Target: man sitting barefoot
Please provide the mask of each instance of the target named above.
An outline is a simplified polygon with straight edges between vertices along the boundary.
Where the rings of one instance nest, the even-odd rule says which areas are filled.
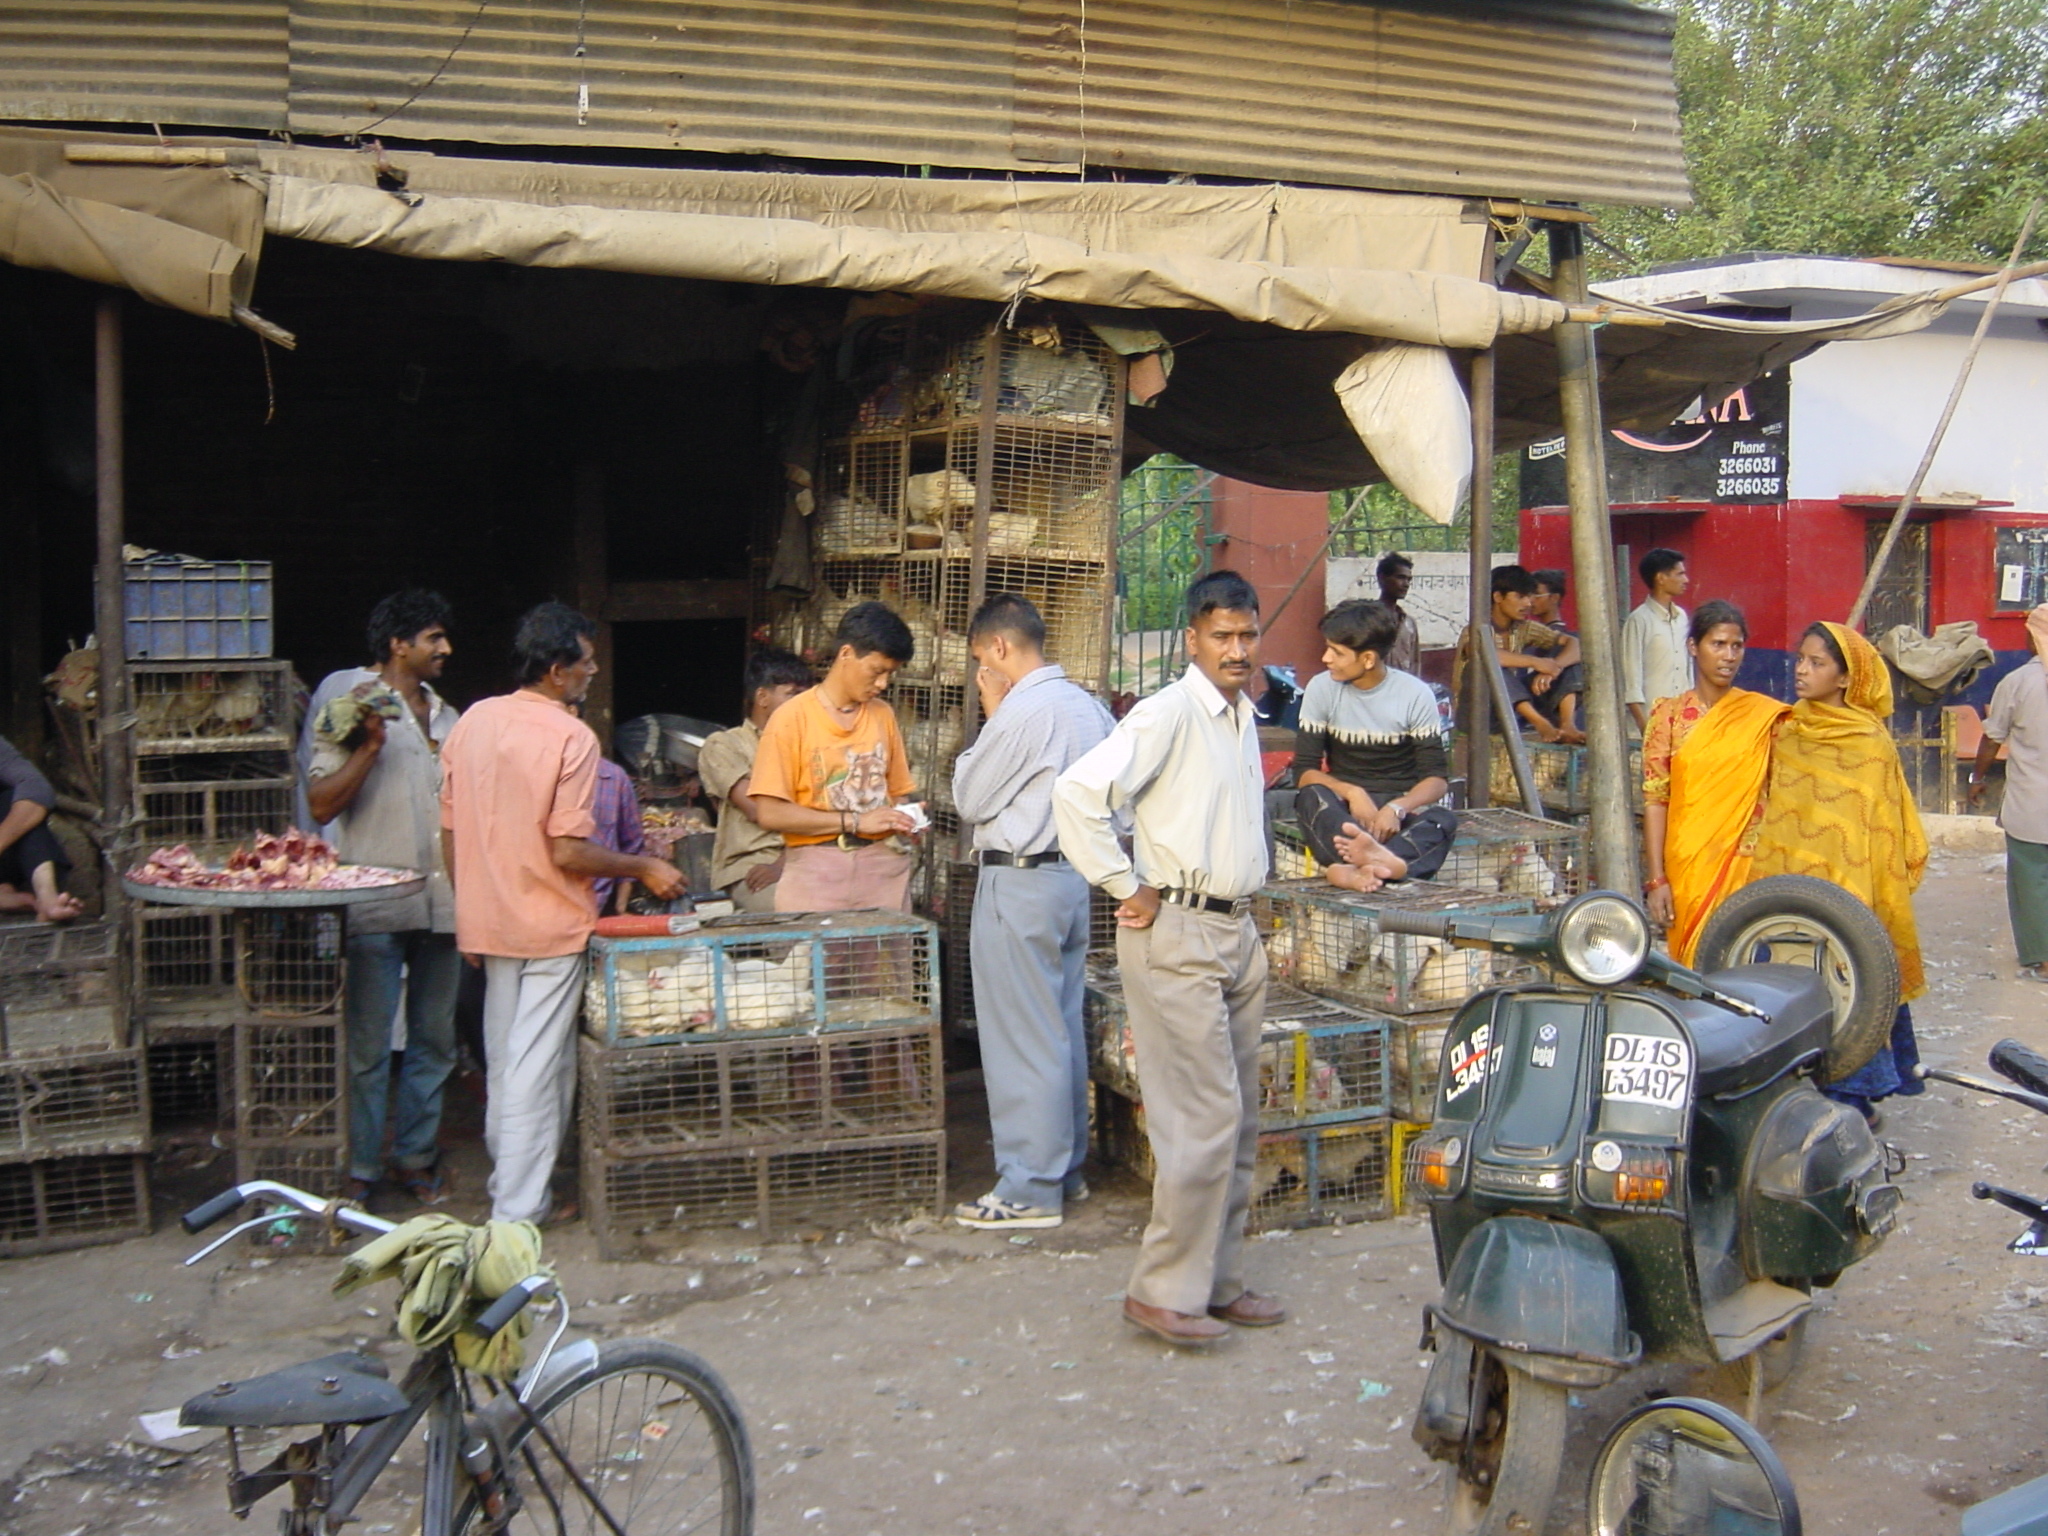
[[[1307,841],[1331,883],[1368,892],[1388,881],[1433,876],[1448,854],[1457,826],[1455,814],[1437,804],[1448,788],[1441,720],[1432,690],[1416,676],[1390,668],[1384,660],[1399,631],[1399,615],[1386,603],[1354,600],[1340,604],[1322,619],[1325,672],[1310,680],[1303,697],[1294,766],[1298,790],[1296,806]]]
[[[42,922],[61,923],[75,919],[84,911],[82,903],[62,887],[72,868],[68,857],[46,823],[56,798],[48,779],[13,745],[0,737],[0,831],[0,911],[32,912]]]

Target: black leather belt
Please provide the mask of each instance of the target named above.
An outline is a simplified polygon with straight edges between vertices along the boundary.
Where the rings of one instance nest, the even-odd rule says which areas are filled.
[[[976,858],[979,865],[1011,867],[1025,869],[1066,862],[1064,854],[1057,849],[1035,854],[1020,855],[1000,850],[985,850],[977,850]]]
[[[1251,898],[1243,897],[1234,899],[1212,896],[1189,890],[1161,889],[1160,900],[1195,910],[1236,917],[1245,915],[1250,910]]]

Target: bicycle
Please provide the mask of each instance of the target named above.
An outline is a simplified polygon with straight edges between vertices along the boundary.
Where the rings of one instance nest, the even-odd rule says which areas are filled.
[[[647,1339],[563,1344],[570,1303],[552,1276],[537,1273],[504,1292],[474,1320],[474,1331],[492,1337],[531,1303],[550,1303],[554,1327],[545,1345],[515,1380],[503,1382],[462,1370],[449,1343],[421,1350],[395,1386],[381,1360],[346,1351],[212,1389],[183,1405],[181,1424],[228,1431],[230,1510],[241,1519],[266,1495],[289,1484],[295,1498],[279,1519],[279,1536],[331,1536],[343,1526],[418,1425],[425,1423],[425,1475],[418,1536],[488,1536],[519,1531],[569,1536],[752,1536],[754,1501],[753,1465],[746,1427],[729,1390],[711,1366],[684,1349]],[[340,1201],[329,1202],[287,1185],[261,1179],[226,1190],[181,1218],[194,1236],[254,1200],[267,1207],[184,1260],[195,1265],[240,1234],[273,1222],[284,1206],[326,1221],[331,1230],[381,1236],[396,1225]],[[243,1470],[238,1430],[318,1427],[254,1471]]]

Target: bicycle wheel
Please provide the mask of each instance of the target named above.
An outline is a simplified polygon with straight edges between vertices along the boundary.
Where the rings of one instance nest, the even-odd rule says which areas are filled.
[[[681,1348],[642,1339],[604,1343],[593,1366],[550,1390],[532,1409],[546,1435],[521,1419],[508,1437],[513,1478],[524,1505],[507,1526],[509,1536],[611,1536],[612,1527],[590,1502],[594,1494],[626,1536],[752,1536],[754,1487],[751,1451],[740,1411],[725,1383],[707,1363]],[[484,1525],[472,1488],[453,1527],[458,1536],[471,1536]],[[573,1477],[547,1442],[550,1437],[576,1471]]]

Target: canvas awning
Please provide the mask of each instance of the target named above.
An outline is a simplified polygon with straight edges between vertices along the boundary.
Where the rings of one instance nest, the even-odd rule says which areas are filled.
[[[0,134],[0,259],[129,287],[157,303],[274,332],[248,310],[264,233],[419,258],[585,268],[679,278],[1013,303],[1028,297],[1115,312],[1159,331],[1175,350],[1170,386],[1128,419],[1136,441],[1256,483],[1303,489],[1341,489],[1387,478],[1366,443],[1410,430],[1453,443],[1470,423],[1456,389],[1375,421],[1348,417],[1336,381],[1371,346],[1390,343],[1453,351],[1494,345],[1499,359],[1499,444],[1510,448],[1560,430],[1553,329],[1568,311],[1539,292],[1497,289],[1477,278],[1491,246],[1487,204],[1464,199],[1317,188],[827,176],[575,165],[268,146],[245,140],[159,140],[21,130]],[[1806,323],[1726,321],[1632,307],[1656,326],[1615,325],[1600,342],[1602,402],[1613,426],[1662,426],[1702,393],[1733,388],[1828,341],[1918,328],[1940,310],[1923,294],[1896,300],[1868,318]],[[1440,482],[1433,492],[1403,485],[1431,515],[1448,519],[1458,498]]]

